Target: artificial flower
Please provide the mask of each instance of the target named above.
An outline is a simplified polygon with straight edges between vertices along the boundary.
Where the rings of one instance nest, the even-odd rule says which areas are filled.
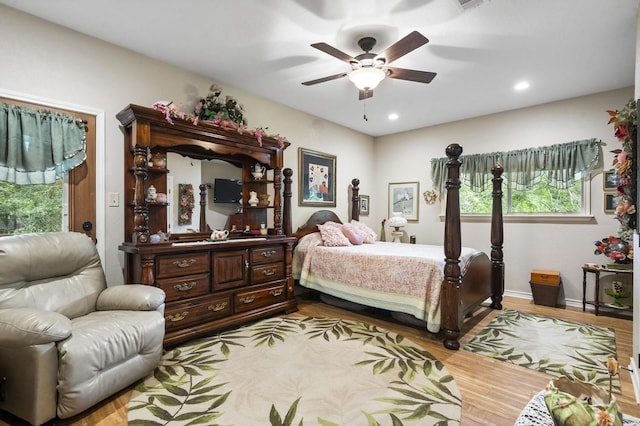
[[[626,241],[618,237],[610,236],[594,242],[596,248],[594,252],[595,255],[603,254],[607,256],[616,263],[630,263],[633,258],[633,246]]]

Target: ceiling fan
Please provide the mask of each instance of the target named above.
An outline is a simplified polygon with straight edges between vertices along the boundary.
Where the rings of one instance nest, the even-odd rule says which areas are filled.
[[[377,41],[374,37],[363,37],[357,43],[364,53],[353,57],[323,42],[311,44],[311,46],[351,65],[351,73],[344,72],[313,80],[301,83],[308,86],[329,81],[347,76],[359,88],[359,100],[367,99],[373,96],[373,89],[386,77],[423,83],[430,83],[436,75],[436,73],[387,66],[392,62],[430,41],[419,32],[414,31],[409,34],[389,47],[382,53],[376,54],[371,52]]]

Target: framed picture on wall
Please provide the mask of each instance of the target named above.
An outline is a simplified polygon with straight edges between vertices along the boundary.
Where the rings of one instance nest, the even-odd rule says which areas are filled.
[[[393,212],[401,212],[403,217],[409,221],[418,221],[419,182],[403,182],[401,183],[389,183],[389,217],[393,216]]]
[[[336,207],[336,156],[306,149],[304,148],[299,148],[299,189],[298,206]]]
[[[361,216],[365,216],[369,215],[370,196],[366,195],[359,195],[359,213]]]
[[[617,189],[618,182],[618,178],[615,170],[609,170],[603,172],[603,190],[606,191],[612,191]]]
[[[604,196],[604,212],[607,213],[615,213],[616,208],[618,203],[617,193],[605,193]]]

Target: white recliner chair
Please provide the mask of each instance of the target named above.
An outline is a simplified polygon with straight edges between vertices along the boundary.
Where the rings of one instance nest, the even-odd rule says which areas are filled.
[[[82,233],[56,232],[15,235],[0,238],[0,408],[35,425],[39,425],[52,419],[72,417],[149,374],[156,366],[162,354],[164,334],[164,291],[154,287],[141,285],[118,285],[107,287],[100,259],[92,240]]]

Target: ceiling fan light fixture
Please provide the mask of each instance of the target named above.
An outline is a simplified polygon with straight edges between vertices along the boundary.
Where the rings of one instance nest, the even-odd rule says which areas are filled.
[[[353,71],[349,74],[349,78],[355,85],[358,89],[363,90],[371,90],[375,89],[380,82],[384,79],[386,75],[384,71],[378,68],[368,67],[366,68],[360,68]]]

